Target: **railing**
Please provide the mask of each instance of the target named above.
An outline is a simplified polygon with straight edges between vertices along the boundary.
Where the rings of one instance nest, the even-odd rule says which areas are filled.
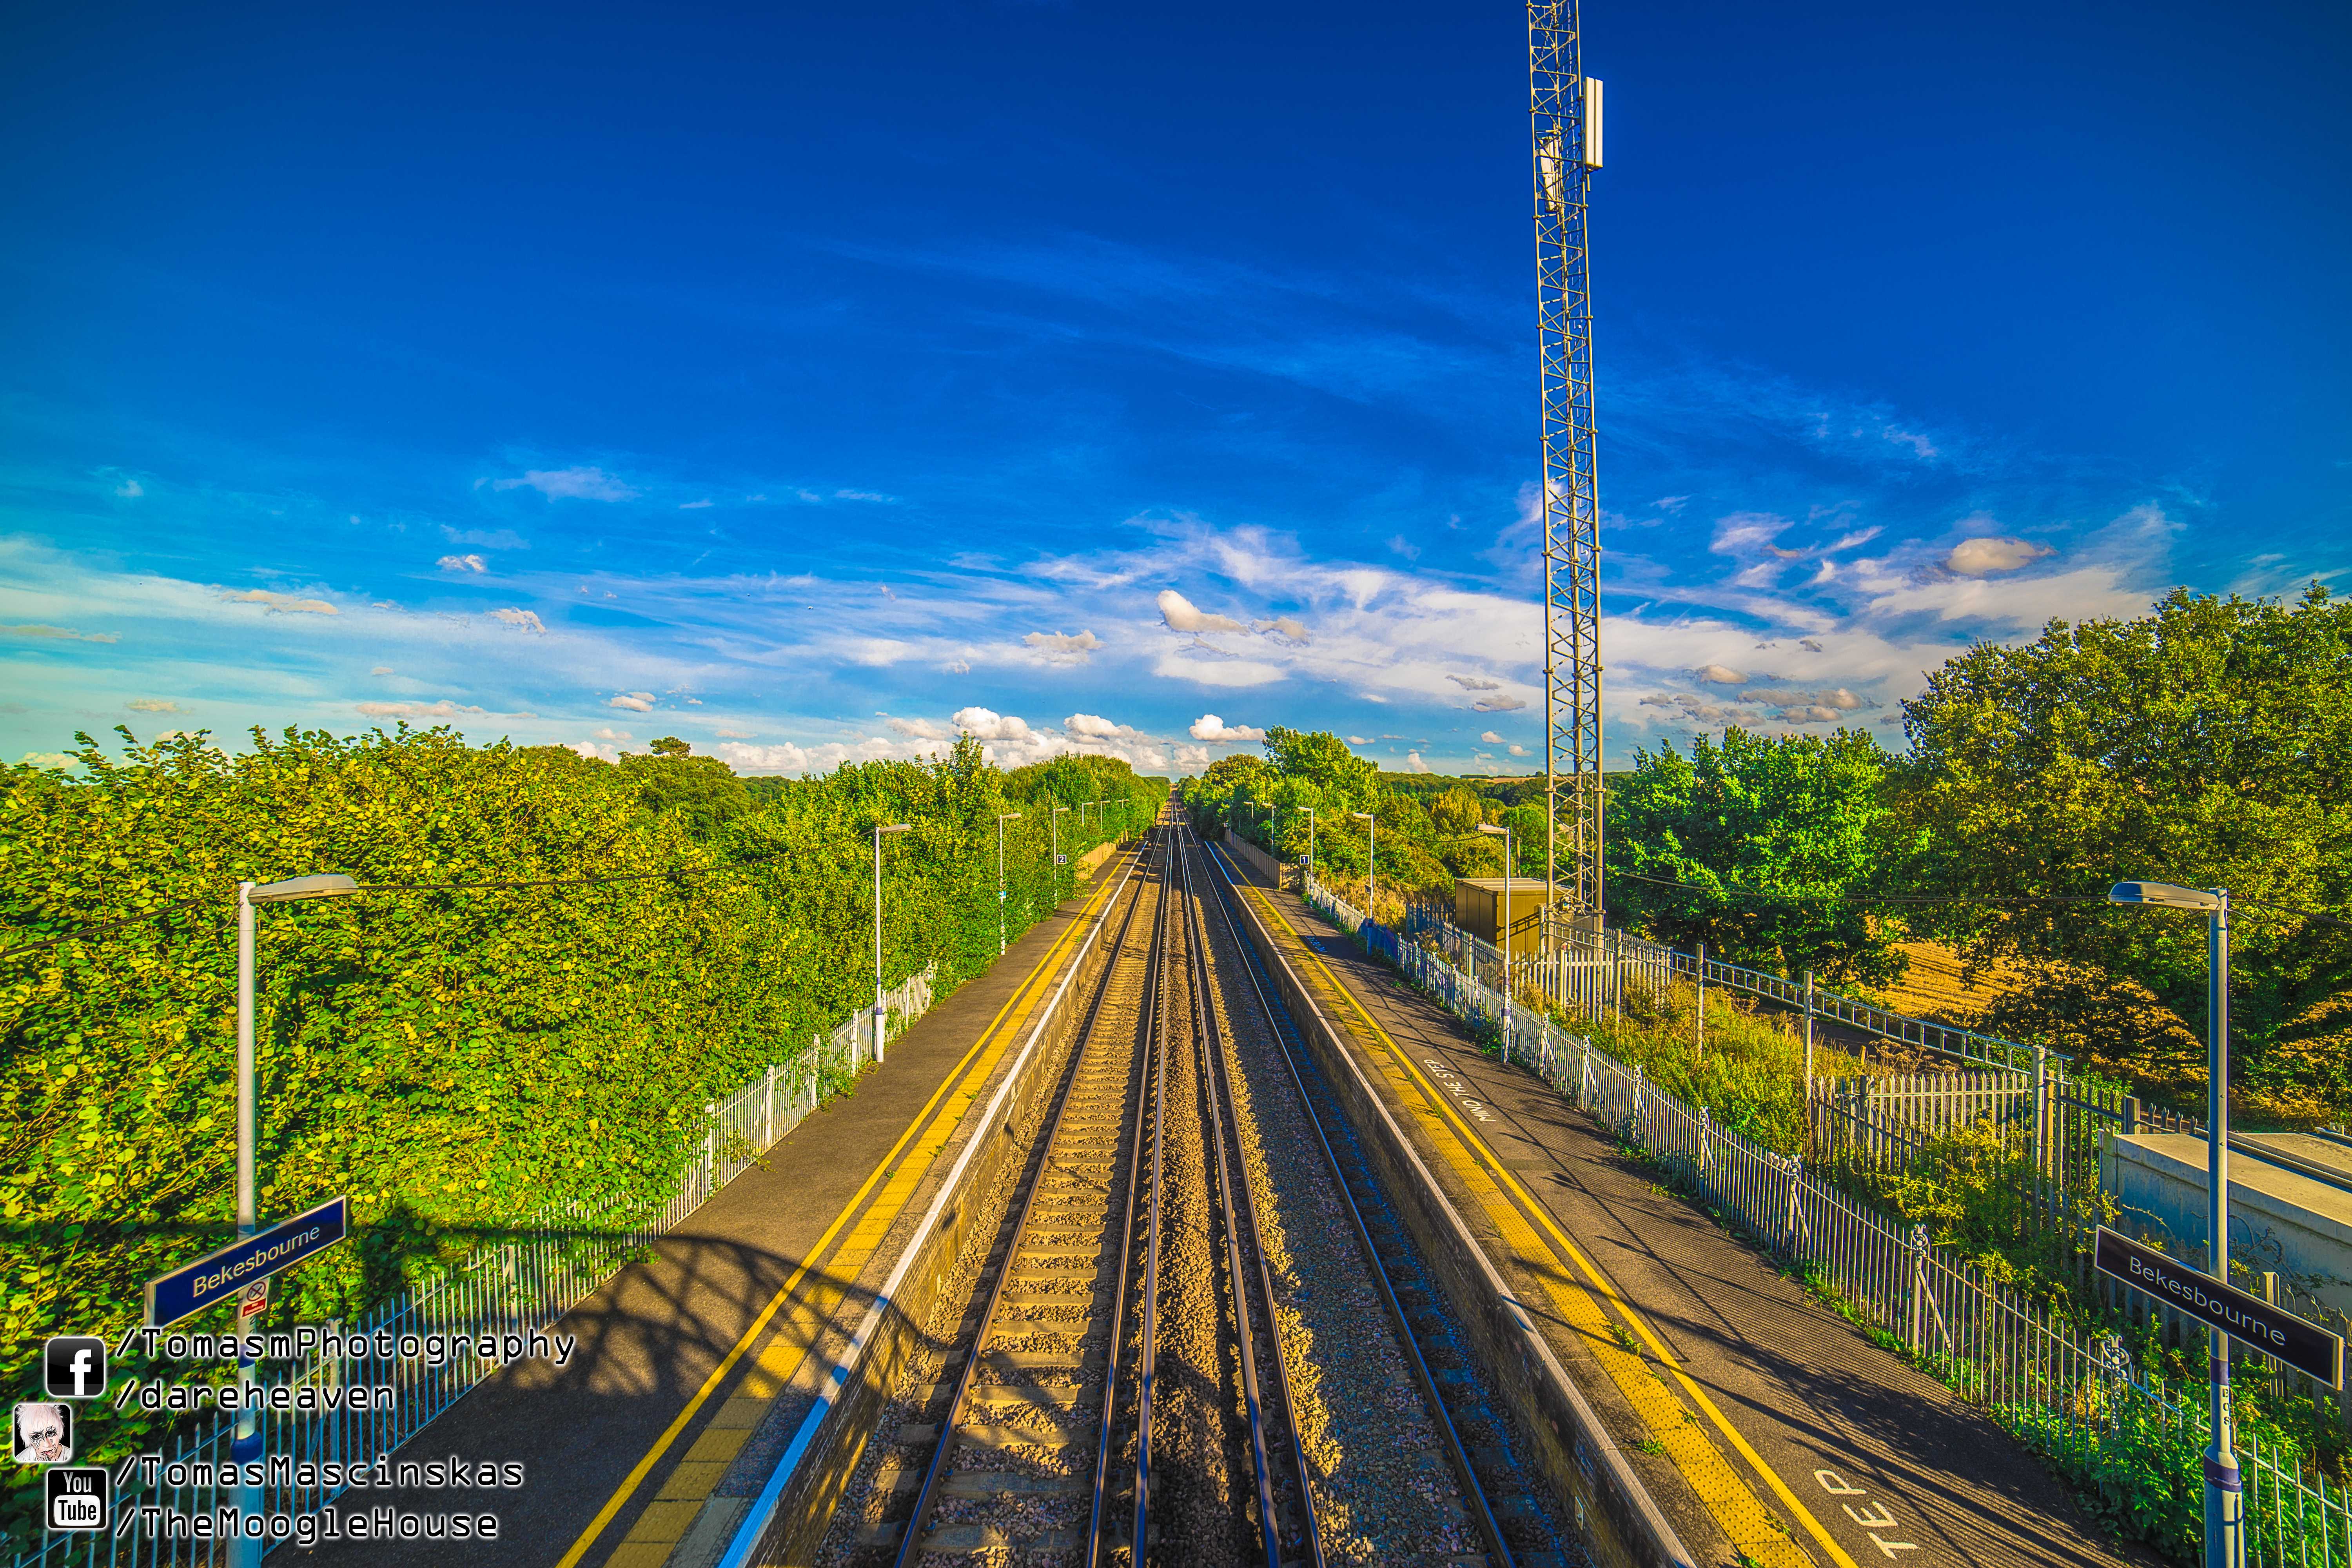
[[[2089,1334],[1928,1239],[1923,1226],[1906,1228],[1830,1185],[1804,1165],[1733,1132],[1599,1047],[1529,1008],[1507,1006],[1502,994],[1442,955],[1339,907],[1366,944],[1465,1019],[1502,1028],[1501,1049],[1674,1173],[1693,1194],[1901,1343],[1964,1397],[1989,1408],[2008,1429],[2097,1484],[2104,1452],[2133,1442],[2136,1426],[2161,1427],[2182,1470],[2180,1496],[2198,1495],[2197,1450],[2207,1439],[2200,1392],[2136,1378],[2120,1340]],[[2345,1489],[2242,1436],[2251,1564],[2352,1564],[2352,1512]],[[1338,902],[1310,882],[1308,902],[1328,910]]]
[[[722,1100],[709,1103],[675,1194],[651,1215],[635,1205],[558,1204],[484,1239],[463,1262],[435,1270],[366,1312],[352,1333],[368,1341],[370,1353],[299,1362],[278,1381],[340,1402],[370,1389],[365,1408],[261,1412],[262,1453],[289,1460],[288,1475],[264,1487],[260,1510],[286,1532],[269,1537],[265,1549],[323,1527],[321,1513],[346,1488],[317,1475],[305,1484],[301,1466],[366,1466],[397,1450],[510,1357],[483,1358],[474,1352],[483,1336],[516,1336],[519,1355],[546,1355],[553,1324],[764,1153],[819,1103],[829,1067],[855,1076],[871,1055],[872,1013],[862,1009],[787,1062],[776,1064]],[[121,1534],[57,1534],[15,1559],[15,1568],[206,1563],[227,1556],[226,1544],[151,1538],[136,1518],[142,1507],[213,1519],[233,1493],[211,1480],[212,1467],[227,1463],[235,1415],[218,1415],[173,1447],[150,1475],[142,1468],[114,1485],[114,1522],[134,1520]],[[902,1030],[931,1007],[933,974],[927,970],[884,994],[893,1026]],[[464,1349],[434,1363],[402,1348],[409,1341],[420,1352],[436,1338]],[[378,1335],[389,1336],[390,1355],[373,1354]],[[467,1508],[469,1494],[459,1493],[448,1506]]]

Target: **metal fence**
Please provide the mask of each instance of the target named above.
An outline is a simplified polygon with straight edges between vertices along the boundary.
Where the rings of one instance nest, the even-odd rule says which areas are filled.
[[[1845,1302],[1873,1328],[1895,1340],[1965,1398],[1986,1407],[2009,1429],[2095,1486],[2108,1486],[2113,1457],[2129,1450],[2152,1467],[2178,1469],[2179,1496],[2201,1495],[2199,1451],[2208,1438],[2201,1388],[2182,1389],[2136,1371],[2120,1339],[2084,1330],[1929,1240],[1923,1226],[1906,1227],[1835,1188],[1805,1164],[1736,1134],[1599,1047],[1529,1008],[1507,1006],[1502,993],[1434,950],[1369,921],[1310,881],[1307,900],[1460,1016],[1500,1030],[1499,1048],[1675,1174],[1686,1190]],[[2352,1565],[2352,1505],[2297,1451],[2242,1437],[2252,1564]]]
[[[286,1463],[264,1488],[260,1510],[285,1531],[268,1538],[265,1550],[324,1526],[323,1513],[350,1483],[322,1467],[370,1467],[393,1454],[509,1358],[546,1354],[553,1324],[757,1160],[821,1101],[828,1076],[855,1076],[873,1058],[872,1013],[863,1010],[704,1110],[704,1128],[689,1138],[688,1163],[674,1194],[659,1208],[560,1203],[484,1239],[464,1261],[435,1270],[369,1310],[349,1333],[370,1347],[362,1354],[264,1363],[267,1382],[286,1384],[321,1409],[261,1411],[262,1453]],[[57,1534],[14,1559],[15,1568],[208,1563],[227,1558],[226,1542],[160,1539],[144,1526],[202,1515],[209,1531],[224,1507],[234,1510],[233,1487],[215,1482],[215,1468],[228,1463],[235,1415],[211,1416],[151,1467],[136,1466],[114,1484],[116,1534]],[[931,1008],[934,974],[928,970],[884,994],[892,1030],[901,1030]],[[487,1335],[502,1352],[491,1358],[476,1353]],[[422,1353],[436,1342],[452,1352],[435,1361]]]

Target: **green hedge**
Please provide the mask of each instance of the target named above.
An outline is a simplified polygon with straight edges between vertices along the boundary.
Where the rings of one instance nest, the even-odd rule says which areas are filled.
[[[1024,810],[1007,840],[1008,928],[1016,934],[1049,908],[1044,805],[1110,794],[1146,823],[1166,786],[1095,759],[1004,775],[968,740],[938,764],[853,764],[822,779],[737,781],[704,758],[635,758],[618,769],[555,748],[471,747],[451,732],[405,731],[352,738],[294,731],[232,755],[194,736],[81,755],[84,778],[33,767],[0,768],[0,1373],[19,1394],[37,1389],[38,1341],[62,1331],[114,1334],[138,1319],[143,1280],[234,1237],[235,883],[332,870],[411,889],[261,909],[257,924],[263,1217],[350,1194],[355,1239],[286,1277],[273,1320],[352,1317],[425,1268],[564,1197],[643,1213],[674,1192],[696,1109],[795,1052],[871,997],[871,823],[911,822],[885,850],[885,980],[934,966],[943,993],[997,957],[996,814]],[[451,892],[446,885],[627,877],[590,885]],[[1101,838],[1063,816],[1063,847],[1081,853]],[[107,1447],[132,1447],[131,1424],[110,1416]]]

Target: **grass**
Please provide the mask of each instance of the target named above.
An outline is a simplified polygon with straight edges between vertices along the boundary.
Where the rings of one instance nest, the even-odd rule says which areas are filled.
[[[1805,1148],[1804,1047],[1799,1026],[1787,1015],[1762,1011],[1717,986],[1707,995],[1704,1039],[1698,1037],[1696,988],[1678,983],[1662,991],[1628,984],[1622,1012],[1598,1021],[1570,1019],[1533,991],[1518,998],[1527,1006],[1547,1009],[1560,1026],[1591,1037],[1594,1044],[1630,1067],[1640,1066],[1650,1081],[1694,1105],[1704,1106],[1717,1123],[1781,1154],[1801,1155]],[[1850,1075],[1867,1071],[1864,1059],[1817,1038],[1813,1068],[1818,1077]]]

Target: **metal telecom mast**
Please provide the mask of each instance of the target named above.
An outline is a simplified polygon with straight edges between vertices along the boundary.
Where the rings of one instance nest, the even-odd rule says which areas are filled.
[[[1587,209],[1591,171],[1601,165],[1602,83],[1582,75],[1580,0],[1530,0],[1528,14],[1544,460],[1543,538],[1545,584],[1547,931],[1560,883],[1568,883],[1570,918],[1595,922],[1602,908],[1602,743],[1599,588],[1600,551],[1595,448]]]

